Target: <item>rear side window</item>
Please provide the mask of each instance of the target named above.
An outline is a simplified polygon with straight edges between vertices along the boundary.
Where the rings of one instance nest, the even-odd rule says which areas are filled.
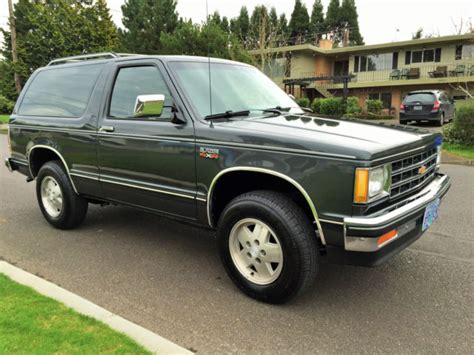
[[[32,116],[62,117],[73,118],[81,117],[85,111],[91,94],[103,64],[93,64],[73,67],[57,68],[40,72],[29,86],[25,95],[19,108],[18,114]]]
[[[435,101],[435,97],[433,94],[429,93],[415,93],[413,94],[408,94],[405,100],[406,103],[417,102],[428,103],[432,103]]]

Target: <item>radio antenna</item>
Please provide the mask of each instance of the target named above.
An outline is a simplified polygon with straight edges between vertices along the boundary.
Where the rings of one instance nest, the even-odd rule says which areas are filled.
[[[212,82],[211,69],[210,48],[210,42],[208,37],[208,39],[207,51],[208,63],[208,69],[209,89],[209,97],[210,111],[210,115],[212,115]],[[209,13],[208,0],[206,0],[206,25],[209,25]],[[210,126],[212,129],[213,125],[213,124],[212,120],[210,120]],[[208,35],[209,37],[209,28],[208,30]]]

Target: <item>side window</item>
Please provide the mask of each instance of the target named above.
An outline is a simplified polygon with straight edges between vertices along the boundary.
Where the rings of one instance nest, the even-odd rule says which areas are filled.
[[[109,113],[109,118],[134,119],[148,119],[170,121],[172,117],[172,98],[169,90],[161,74],[157,68],[153,66],[143,66],[139,67],[125,67],[120,69],[116,77],[111,99]],[[134,118],[134,110],[137,96],[142,95],[156,95],[160,94],[165,96],[165,101],[162,114],[158,117],[144,118]]]
[[[18,111],[19,115],[36,116],[78,118],[84,114],[92,91],[102,68],[104,64],[92,64],[90,65],[81,65],[70,67],[54,67],[40,72],[29,86],[22,101]]]

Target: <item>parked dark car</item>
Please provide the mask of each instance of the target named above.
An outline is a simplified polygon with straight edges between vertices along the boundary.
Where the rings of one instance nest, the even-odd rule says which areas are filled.
[[[446,122],[450,121],[454,118],[455,112],[455,106],[454,101],[445,91],[437,90],[422,90],[420,91],[412,91],[406,95],[400,107],[400,124],[407,124],[412,121],[418,122],[425,121],[433,122],[441,127]]]
[[[221,259],[230,278],[247,295],[266,302],[283,303],[300,294],[314,282],[320,261],[370,266],[380,264],[418,239],[436,218],[440,202],[450,187],[450,177],[439,173],[441,136],[403,127],[388,127],[371,123],[321,118],[304,112],[288,95],[254,67],[226,60],[179,56],[123,56],[110,53],[69,58],[54,61],[31,76],[21,94],[10,119],[11,156],[5,161],[9,170],[23,173],[29,181],[36,180],[37,199],[44,218],[55,228],[68,229],[79,226],[85,218],[89,204],[124,204],[216,230]]]

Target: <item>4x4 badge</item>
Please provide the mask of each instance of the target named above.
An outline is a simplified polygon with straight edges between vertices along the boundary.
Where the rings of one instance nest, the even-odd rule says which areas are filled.
[[[200,147],[200,149],[199,156],[202,158],[213,159],[217,159],[220,157],[219,150],[219,149],[203,147]]]

